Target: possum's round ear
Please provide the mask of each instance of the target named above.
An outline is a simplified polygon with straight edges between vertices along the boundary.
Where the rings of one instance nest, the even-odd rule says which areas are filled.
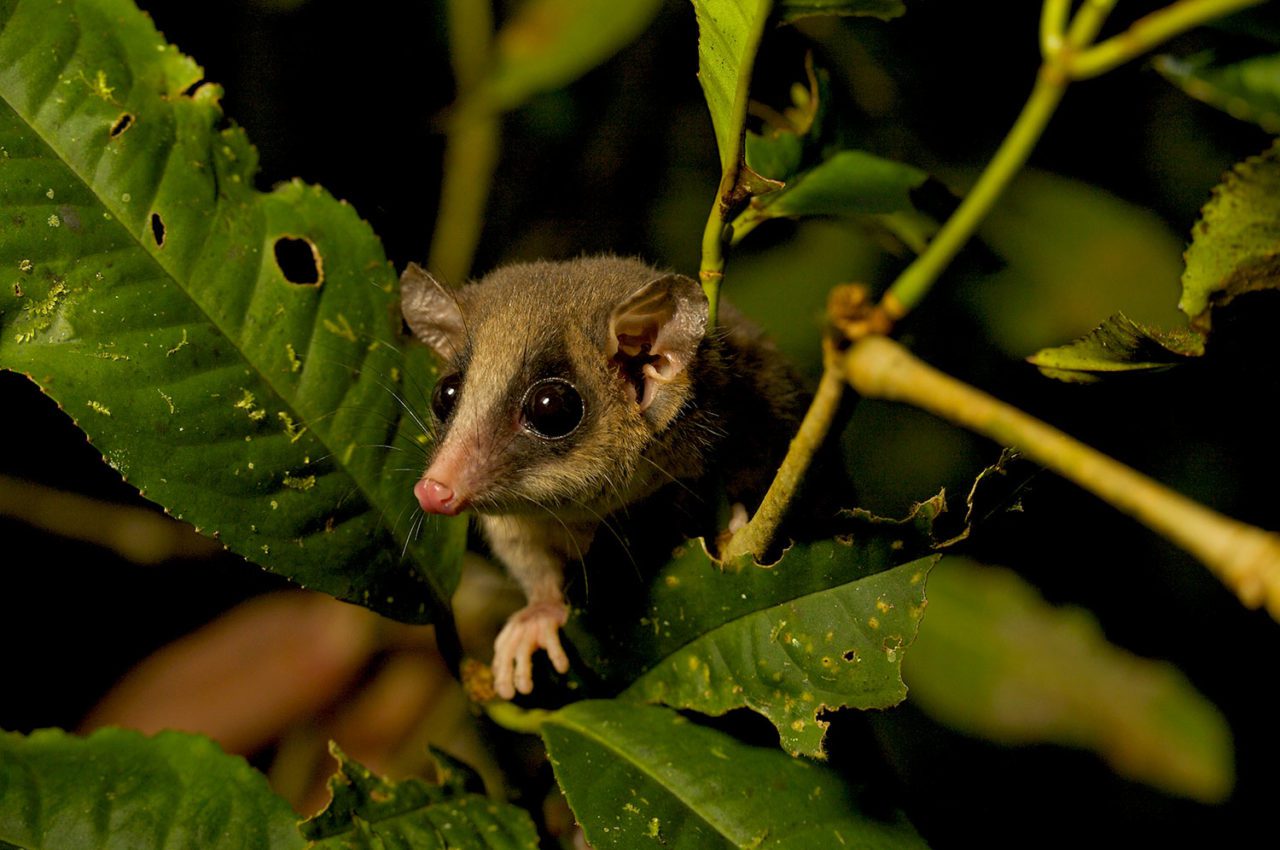
[[[648,282],[615,307],[611,315],[608,342],[610,357],[637,363],[644,385],[637,397],[642,410],[653,401],[655,382],[668,383],[682,372],[694,356],[705,333],[708,314],[708,300],[700,285],[690,278],[678,275],[667,275]]]
[[[456,294],[438,281],[416,263],[410,263],[400,278],[402,314],[415,336],[427,344],[443,359],[452,360],[463,350],[466,336],[465,322],[457,302]]]

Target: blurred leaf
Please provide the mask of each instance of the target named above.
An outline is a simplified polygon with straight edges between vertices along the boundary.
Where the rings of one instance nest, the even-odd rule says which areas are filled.
[[[824,738],[829,723],[819,717],[822,712],[842,708],[886,708],[898,704],[907,694],[900,676],[902,658],[914,638],[924,607],[925,577],[935,558],[927,557],[866,578],[804,596],[776,606],[741,616],[698,637],[639,678],[626,692],[628,696],[717,716],[744,706],[764,715],[777,727],[783,749],[792,755],[825,757]],[[787,560],[808,553],[791,551],[774,569],[788,569]]]
[[[877,157],[864,151],[842,150],[813,168],[794,177],[783,188],[756,198],[733,222],[734,240],[739,240],[762,222],[772,218],[824,215],[880,215],[914,211],[911,192],[922,186],[928,178],[925,173],[911,166]]]
[[[411,622],[429,619],[432,598],[447,600],[456,584],[465,522],[430,522],[417,542],[406,544],[417,509],[410,489],[427,435],[413,408],[424,408],[434,371],[421,345],[401,352],[395,275],[366,222],[322,190],[294,181],[265,194],[252,189],[258,156],[239,127],[224,128],[218,86],[201,82],[202,69],[163,41],[151,22],[126,0],[82,0],[56,5],[30,0],[0,7],[0,269],[8,270],[0,295],[0,366],[29,374],[89,435],[111,465],[153,499],[235,550],[298,582]]]
[[[1223,800],[1234,783],[1230,734],[1223,716],[1171,665],[1139,658],[1109,644],[1090,615],[1082,609],[1050,607],[1014,573],[948,557],[934,571],[929,584],[929,613],[904,668],[913,701],[930,715],[952,727],[1004,743],[1051,742],[1090,749],[1104,758],[1118,773],[1174,793],[1210,802]]]
[[[476,87],[476,98],[488,108],[508,110],[520,105],[535,94],[563,87],[605,61],[638,36],[648,25],[662,5],[662,0],[525,0],[495,36],[493,67]]]
[[[1185,59],[1166,55],[1157,57],[1154,64],[1160,73],[1190,96],[1219,109],[1238,119],[1253,122],[1269,133],[1280,134],[1280,53],[1255,57],[1239,62],[1214,66],[1212,54],[1202,53]]]
[[[1103,317],[1122,311],[1133,320],[1155,327],[1176,327],[1185,321],[1175,308],[1177,279],[1182,272],[1181,253],[1183,243],[1158,216],[1089,185],[1042,172],[1023,171],[980,229],[985,243],[1007,263],[1001,270],[966,283],[974,318],[985,328],[995,344],[1008,355],[1022,359],[1040,349],[1089,333]]]
[[[289,850],[305,845],[296,828],[296,817],[284,801],[271,792],[264,777],[238,757],[227,755],[208,739],[167,731],[150,739],[130,730],[106,729],[81,739],[57,730],[40,730],[28,736],[0,732],[0,845],[31,850],[90,847],[111,850],[239,850],[250,847]]]
[[[778,14],[785,23],[798,18],[807,18],[813,15],[847,15],[847,17],[876,18],[883,20],[891,20],[906,12],[906,6],[902,4],[902,0],[778,0]]]
[[[1147,327],[1131,321],[1121,313],[1117,313],[1087,335],[1066,345],[1041,350],[1026,359],[1048,377],[1075,383],[1092,383],[1109,373],[1159,370],[1183,363],[1204,353],[1204,337],[1189,329],[1166,331]]]
[[[344,755],[334,744],[330,749],[339,761],[339,769],[329,783],[333,798],[327,810],[300,825],[303,833],[316,850],[381,850],[387,846],[431,850],[453,848],[460,850],[505,850],[509,848],[537,849],[537,831],[527,812],[506,803],[495,802],[477,794],[464,792],[457,781],[436,786],[414,778],[395,783],[376,775]]]
[[[902,0],[779,0],[779,13],[782,20],[788,22],[804,17],[820,15],[861,16],[875,17],[884,20],[890,20],[905,13],[905,6]]]
[[[585,701],[568,705],[543,722],[542,732],[558,780],[591,845],[597,850],[658,846],[707,850],[714,848],[751,848],[755,850],[829,850],[836,847],[921,848],[927,846],[900,813],[885,821],[869,813],[856,792],[839,775],[822,766],[789,757],[775,749],[749,746],[724,733],[694,724],[670,710],[615,701]]]
[[[720,155],[722,175],[736,175],[742,154],[743,128],[747,110],[749,82],[756,53],[770,10],[771,0],[693,0],[699,31],[699,78],[711,116]]]
[[[1238,163],[1214,191],[1193,231],[1191,244],[1186,253],[1186,270],[1182,278],[1183,292],[1179,307],[1199,330],[1209,330],[1212,307],[1225,305],[1242,293],[1280,287],[1280,144],[1279,140],[1263,154]]]

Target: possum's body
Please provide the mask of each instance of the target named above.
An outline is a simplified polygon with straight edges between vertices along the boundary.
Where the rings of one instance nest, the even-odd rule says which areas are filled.
[[[542,647],[560,672],[569,667],[557,633],[567,616],[562,590],[565,563],[583,557],[602,522],[641,500],[671,498],[687,516],[690,500],[667,495],[677,490],[710,509],[715,506],[714,482],[723,484],[730,501],[754,508],[777,467],[797,424],[804,397],[794,374],[757,330],[725,306],[715,333],[706,334],[707,300],[696,282],[625,258],[593,257],[560,263],[542,262],[504,266],[475,283],[450,291],[412,264],[402,278],[404,315],[417,335],[434,348],[446,363],[433,406],[439,429],[433,459],[414,489],[424,510],[448,515],[472,508],[493,551],[525,591],[529,604],[509,620],[495,643],[495,689],[506,698],[532,690],[531,656]]]

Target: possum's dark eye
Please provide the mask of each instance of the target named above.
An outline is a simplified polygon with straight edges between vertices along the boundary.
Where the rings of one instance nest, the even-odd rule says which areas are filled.
[[[533,384],[526,392],[522,406],[523,417],[527,428],[536,435],[545,439],[558,439],[569,435],[580,425],[584,412],[584,404],[581,396],[572,384],[562,378],[548,378]]]
[[[433,393],[432,404],[432,410],[438,421],[443,422],[448,419],[459,398],[462,381],[460,373],[454,373],[443,377],[437,382]]]

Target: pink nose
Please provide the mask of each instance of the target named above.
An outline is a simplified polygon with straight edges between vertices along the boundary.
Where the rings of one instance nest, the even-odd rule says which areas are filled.
[[[452,489],[443,483],[430,478],[423,478],[418,481],[414,488],[414,492],[424,512],[452,516],[457,514],[465,508],[465,500],[457,497]]]

